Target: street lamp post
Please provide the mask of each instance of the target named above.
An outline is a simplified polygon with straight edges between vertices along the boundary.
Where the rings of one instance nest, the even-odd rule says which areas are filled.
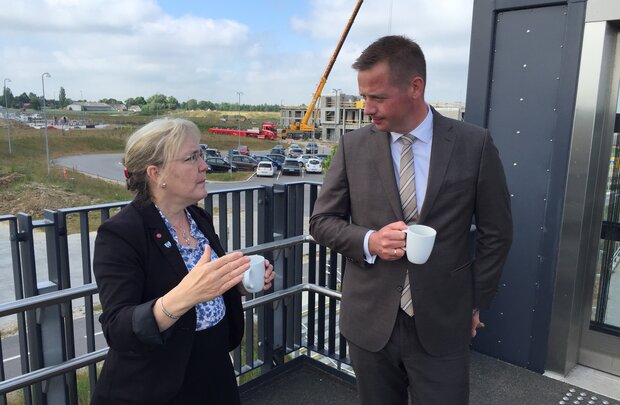
[[[238,152],[240,148],[240,136],[241,138],[240,131],[240,99],[242,94],[243,96],[243,93],[238,91],[239,92],[236,92],[238,96],[238,115],[237,119],[238,123]]]
[[[44,123],[45,139],[46,154],[47,168],[47,173],[49,176],[50,172],[49,148],[47,122],[45,106],[45,94],[44,77],[51,78],[51,75],[46,72],[42,74],[42,90],[43,94],[42,107]]]
[[[8,139],[9,155],[12,155],[11,134],[11,126],[9,121],[8,120],[8,103],[7,99],[6,82],[11,82],[11,78],[5,78],[3,87],[4,91],[5,105],[5,117],[7,120],[8,135]]]
[[[340,120],[340,111],[339,106],[340,102],[339,101],[340,99],[339,94],[341,90],[342,89],[333,89],[333,90],[336,94],[336,103],[335,124],[335,137],[334,141],[337,142],[339,141],[338,127]]]

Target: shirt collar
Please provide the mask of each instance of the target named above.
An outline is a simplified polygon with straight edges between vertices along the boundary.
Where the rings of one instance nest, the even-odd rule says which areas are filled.
[[[419,140],[425,143],[430,143],[432,137],[433,123],[433,115],[432,110],[427,103],[427,114],[425,118],[410,134]],[[394,132],[390,132],[392,141],[392,143],[396,143],[403,134],[398,133]]]

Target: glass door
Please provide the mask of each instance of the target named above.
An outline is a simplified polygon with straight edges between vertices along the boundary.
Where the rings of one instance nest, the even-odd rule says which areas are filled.
[[[598,248],[594,279],[592,284],[587,284],[586,298],[591,304],[590,314],[586,314],[581,339],[578,362],[583,365],[620,376],[620,115],[618,97],[615,98],[615,106],[610,106],[609,114],[615,114],[615,123],[613,131],[611,150],[607,156],[601,156],[601,159],[609,159],[605,170],[601,171],[600,179],[606,182],[604,206],[601,221],[601,232]]]

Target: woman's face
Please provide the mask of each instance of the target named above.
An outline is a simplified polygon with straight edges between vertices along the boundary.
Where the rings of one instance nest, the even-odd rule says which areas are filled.
[[[163,193],[162,197],[187,205],[193,204],[207,196],[206,181],[206,173],[208,166],[205,161],[198,143],[191,137],[187,135],[176,155],[169,164],[163,176],[160,180],[159,184],[165,183],[166,187],[162,189]]]

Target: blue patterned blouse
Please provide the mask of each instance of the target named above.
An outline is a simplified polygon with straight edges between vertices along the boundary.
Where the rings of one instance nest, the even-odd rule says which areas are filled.
[[[189,272],[196,264],[204,252],[204,247],[209,244],[209,241],[204,235],[195,222],[187,210],[184,210],[190,224],[190,234],[198,241],[195,248],[182,245],[179,241],[178,236],[174,228],[158,207],[158,210],[168,229],[175,241],[187,268]],[[223,297],[219,296],[212,300],[205,302],[199,303],[195,306],[197,318],[196,325],[196,331],[203,330],[214,326],[224,318],[226,309]],[[217,260],[218,256],[213,249],[211,252],[211,260]]]

